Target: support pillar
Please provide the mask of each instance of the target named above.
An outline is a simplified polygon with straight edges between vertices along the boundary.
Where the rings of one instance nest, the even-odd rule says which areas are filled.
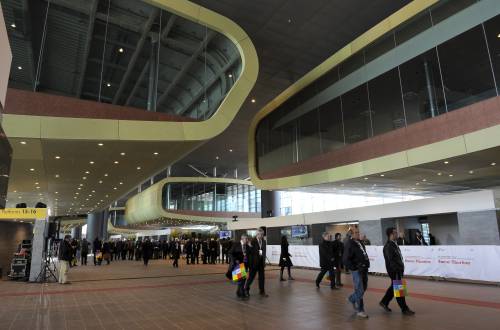
[[[71,236],[72,238],[80,240],[82,235],[82,228],[83,227],[79,226],[71,229]]]
[[[105,238],[105,234],[108,234],[106,229],[106,233],[103,230],[103,224],[105,223],[104,218],[104,212],[95,212],[97,213],[92,213],[88,214],[87,219],[87,241],[92,242],[93,242],[96,237],[97,237],[101,240]],[[107,222],[106,225],[107,227]]]
[[[486,210],[484,211],[480,211],[457,213],[458,229],[460,239],[459,244],[466,245],[500,245],[499,221],[497,217],[497,210]]]
[[[366,235],[366,237],[370,240],[371,244],[379,246],[384,245],[387,240],[386,232],[387,228],[392,227],[396,228],[396,221],[393,219],[379,219],[375,220],[360,221],[359,226],[360,236]]]
[[[271,191],[261,190],[261,214],[262,218],[271,217],[276,217],[281,215],[280,208],[280,191]]]

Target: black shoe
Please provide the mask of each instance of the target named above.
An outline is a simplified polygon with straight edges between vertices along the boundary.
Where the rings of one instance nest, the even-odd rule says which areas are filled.
[[[384,310],[384,311],[388,312],[392,312],[392,310],[388,307],[389,306],[383,303],[384,302],[379,302],[379,304]]]
[[[316,288],[319,289],[320,288],[320,284],[316,282]]]
[[[281,276],[280,281],[287,281],[282,277]]]
[[[335,286],[331,286],[331,290],[337,290],[340,289]]]
[[[264,292],[260,292],[260,296],[266,298],[270,296]]]
[[[402,313],[404,315],[408,316],[412,316],[416,313],[415,312],[409,309],[405,309],[407,310],[403,310]]]
[[[295,280],[295,278],[291,277],[289,277],[288,280]]]

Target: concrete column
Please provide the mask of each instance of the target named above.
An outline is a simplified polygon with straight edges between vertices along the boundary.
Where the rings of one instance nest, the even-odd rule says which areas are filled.
[[[281,216],[280,207],[280,191],[271,191],[261,190],[261,215],[263,218]]]
[[[386,229],[390,227],[396,227],[395,219],[379,219],[375,220],[361,221],[359,222],[359,226],[360,236],[366,235],[366,236],[370,241],[372,245],[384,245],[387,240]]]
[[[83,227],[79,226],[71,229],[71,234],[72,238],[79,239],[81,239],[82,233],[82,228]]]
[[[481,211],[457,213],[459,238],[459,244],[466,245],[500,245],[499,221],[497,217],[497,210],[484,210],[486,211]]]
[[[97,213],[92,213],[88,214],[87,219],[87,241],[92,242],[93,242],[96,237],[97,237],[102,240],[104,236],[103,230],[104,216],[103,212],[95,212]]]

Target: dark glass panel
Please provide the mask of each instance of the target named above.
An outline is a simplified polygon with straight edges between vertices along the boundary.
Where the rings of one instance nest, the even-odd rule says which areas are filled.
[[[368,99],[367,86],[368,85],[364,84],[348,92],[341,97],[344,120],[345,138],[347,144],[354,143],[363,140],[372,136],[372,132]]]
[[[320,121],[321,150],[323,153],[338,149],[345,145],[344,139],[343,128],[341,104],[339,97],[321,106],[319,111]]]

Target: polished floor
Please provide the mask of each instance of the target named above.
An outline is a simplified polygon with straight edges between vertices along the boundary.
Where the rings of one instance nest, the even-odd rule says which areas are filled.
[[[346,300],[352,289],[349,277],[344,277],[345,286],[340,290],[331,291],[326,283],[318,291],[314,285],[315,270],[293,270],[296,281],[279,282],[277,268],[268,266],[266,287],[270,297],[264,299],[257,295],[256,286],[249,301],[236,300],[235,287],[222,276],[226,269],[225,265],[194,265],[186,266],[184,261],[180,262],[180,269],[171,268],[170,261],[153,260],[147,268],[135,261],[122,261],[100,266],[80,266],[71,269],[69,275],[71,285],[47,284],[35,284],[0,280],[0,329],[238,329],[403,329],[407,330],[454,329],[500,329],[500,287],[491,286],[409,279],[410,296],[408,300],[410,307],[418,313],[412,317],[401,316],[394,301],[391,305],[393,312],[389,314],[381,310],[378,303],[389,282],[387,278],[371,276],[369,280],[369,289],[365,296],[365,306],[370,318],[366,320],[356,318]]]

